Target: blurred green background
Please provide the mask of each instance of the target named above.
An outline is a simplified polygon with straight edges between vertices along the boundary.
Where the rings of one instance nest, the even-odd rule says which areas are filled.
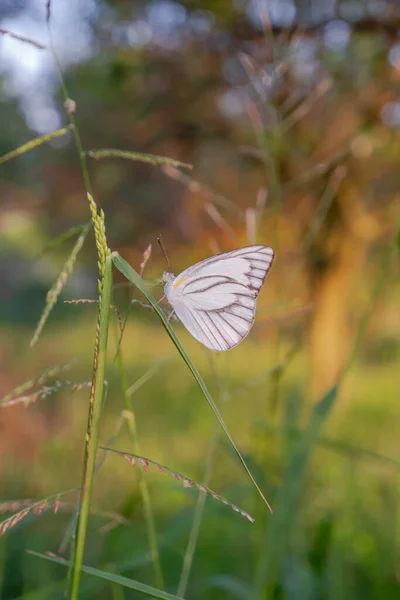
[[[131,300],[141,298],[116,271],[113,302],[127,319],[121,347],[142,455],[202,483],[209,470],[209,486],[257,519],[253,525],[219,501],[207,498],[201,514],[197,492],[154,470],[144,475],[116,455],[109,455],[97,476],[85,563],[159,587],[149,548],[149,528],[139,483],[147,485],[155,523],[165,590],[176,594],[195,518],[200,525],[185,597],[190,599],[381,600],[400,598],[399,440],[400,430],[399,386],[400,324],[397,250],[400,190],[400,10],[397,0],[152,0],[144,1],[56,0],[50,4],[53,41],[70,97],[76,104],[76,120],[85,150],[109,148],[155,154],[194,164],[191,171],[115,158],[87,159],[96,203],[105,210],[108,242],[138,271],[148,244],[154,248],[143,275],[150,284],[160,281],[165,265],[155,237],[162,233],[175,273],[208,256],[254,242],[273,246],[277,255],[258,302],[257,320],[249,337],[238,348],[218,356],[204,349],[177,323],[173,327],[193,361],[199,369],[262,490],[275,508],[271,517],[240,466],[199,389],[153,313]],[[45,304],[46,293],[59,276],[89,215],[78,154],[71,133],[3,162],[1,157],[32,140],[69,123],[48,35],[45,0],[0,1],[0,274],[0,376],[1,418],[0,508],[4,519],[33,502],[80,485],[96,319],[96,304],[64,304],[64,300],[96,297],[97,266],[93,233],[89,233],[63,291],[34,349],[28,346]],[[66,569],[28,555],[26,549],[69,556],[68,533],[76,495],[63,497],[59,513],[30,514],[6,532],[0,542],[0,598],[6,599],[62,598]],[[118,324],[110,331],[107,395],[100,440],[128,453],[133,451],[117,351]],[[139,593],[84,575],[81,597],[118,600],[142,597]],[[337,392],[329,392],[351,360]],[[15,393],[11,403],[9,393],[29,380],[32,385]],[[162,285],[150,289],[161,298]]]

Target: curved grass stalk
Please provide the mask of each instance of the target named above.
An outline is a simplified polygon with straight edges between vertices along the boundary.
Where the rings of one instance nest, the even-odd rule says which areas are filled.
[[[47,294],[44,308],[38,324],[31,340],[30,347],[34,346],[38,340],[51,311],[56,303],[61,292],[74,268],[77,257],[82,247],[88,233],[91,227],[91,223],[89,223],[79,236],[62,270],[53,286],[50,289]]]
[[[90,150],[85,153],[93,159],[113,158],[119,158],[148,163],[154,165],[170,165],[176,167],[181,167],[189,169],[194,167],[190,164],[166,157],[132,151],[125,151],[117,149],[100,149],[96,150]]]
[[[135,284],[144,295],[152,306],[167,333],[192,374],[209,404],[226,435],[231,445],[243,467],[255,488],[270,512],[272,513],[272,509],[266,498],[257,483],[242,455],[235,443],[229,430],[204,381],[197,369],[183,348],[177,337],[160,307],[155,299],[148,289],[139,275],[118,253],[114,252],[112,255],[113,261],[115,265],[125,277]]]
[[[150,471],[150,466],[154,466],[158,472],[164,475],[168,473],[173,476],[174,479],[182,482],[184,488],[196,488],[203,494],[208,494],[214,499],[228,506],[233,510],[252,523],[256,520],[251,515],[231,502],[226,498],[216,493],[208,487],[195,481],[192,479],[174,470],[151,459],[141,456],[135,455],[109,447],[99,447],[106,452],[113,452],[124,458],[133,466],[140,465],[146,473]]]
[[[87,574],[120,586],[129,589],[136,591],[142,595],[161,600],[184,600],[184,599],[153,587],[135,580],[125,577],[113,572],[98,569],[84,565],[81,570]],[[69,567],[70,563],[64,559],[49,553],[45,554],[27,550],[28,554],[63,566]]]
[[[6,29],[0,29],[0,35],[7,35],[12,38],[22,42],[30,45],[40,50],[44,50],[47,48],[42,44],[41,44],[36,41],[26,37],[14,33]]]
[[[16,501],[9,501],[1,504],[1,513],[11,511],[18,511],[0,522],[0,537],[4,535],[7,531],[15,526],[27,516],[34,514],[37,518],[45,511],[52,509],[54,513],[58,512],[60,505],[60,498],[71,493],[76,491],[74,488],[69,490],[52,495],[37,501],[30,500]]]
[[[67,241],[79,235],[84,232],[86,226],[90,224],[91,226],[91,220],[88,224],[77,225],[72,227],[58,236],[53,238],[45,244],[40,253],[39,257],[43,256],[50,251],[55,249],[59,247]]]
[[[32,140],[12,151],[0,157],[0,164],[6,162],[31,150],[58,137],[62,136],[67,134],[71,126],[67,126],[57,130],[45,135],[35,138]]]
[[[11,401],[32,389],[37,386],[41,386],[50,378],[54,377],[59,374],[69,370],[75,362],[71,360],[71,362],[50,367],[44,370],[38,377],[30,379],[12,390],[0,399],[0,406],[6,405]]]

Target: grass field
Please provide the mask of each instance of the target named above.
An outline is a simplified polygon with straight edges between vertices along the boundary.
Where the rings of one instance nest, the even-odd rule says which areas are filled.
[[[396,564],[398,560],[398,466],[396,455],[400,410],[397,403],[396,364],[355,364],[335,404],[333,412],[311,447],[312,453],[303,465],[300,447],[307,435],[312,407],[307,394],[307,357],[303,348],[281,375],[277,410],[272,414],[269,404],[274,349],[252,336],[234,352],[211,357],[178,326],[176,330],[219,405],[225,421],[275,512],[269,516],[240,466],[206,402],[162,328],[132,315],[124,334],[123,349],[128,385],[140,381],[132,397],[142,455],[202,483],[207,464],[210,471],[210,487],[251,514],[256,520],[253,525],[220,502],[208,498],[205,502],[188,590],[187,598],[251,597],[253,586],[263,585],[263,597],[302,598],[396,598],[398,591]],[[27,407],[9,407],[3,426],[2,445],[8,451],[1,470],[6,499],[43,498],[79,485],[87,412],[87,388],[72,393],[65,389]],[[140,497],[138,471],[117,455],[109,455],[96,480],[85,562],[151,584],[153,576],[147,538],[148,530]],[[73,510],[72,495],[56,516],[46,511],[38,517],[31,514],[6,533],[2,547],[2,598],[58,598],[57,580],[63,589],[64,570],[26,554],[26,549],[57,552]],[[14,330],[6,360],[30,376],[42,372],[45,365],[64,364],[77,359],[68,372],[57,376],[57,380],[90,381],[91,341],[95,327],[93,306],[76,307],[77,317],[69,323],[50,326],[36,355],[23,350],[27,329]],[[154,512],[164,577],[168,591],[176,593],[186,546],[192,527],[199,493],[154,470],[144,475]],[[116,345],[112,339],[109,349],[106,407],[101,427],[101,444],[112,438],[124,407],[117,367],[113,361]],[[122,591],[119,586],[84,576],[85,598],[135,598],[135,592]],[[132,453],[132,442],[126,425],[112,445],[120,450]],[[293,343],[289,338],[281,346],[282,357]]]
[[[189,10],[174,2],[159,4],[169,28],[176,17],[185,30],[180,46],[133,41],[144,21],[138,19],[128,31],[122,8],[115,40],[103,51],[103,35],[113,38],[111,20],[115,17],[104,9],[98,30],[86,14],[88,32],[100,35],[90,52],[70,61],[57,60],[51,34],[47,49],[33,39],[0,28],[2,37],[47,53],[59,82],[59,90],[48,75],[50,102],[31,122],[40,123],[50,115],[59,128],[27,141],[21,133],[19,108],[8,102],[15,129],[4,142],[0,163],[7,163],[2,189],[7,203],[1,213],[3,293],[0,295],[0,600],[131,600],[145,596],[163,600],[397,600],[400,594],[399,405],[400,318],[397,105],[387,90],[398,80],[398,46],[369,37],[366,44],[355,35],[353,54],[346,54],[354,23],[335,37],[345,45],[329,47],[328,27],[319,27],[326,40],[312,50],[301,22],[293,34],[274,39],[268,14],[260,12],[263,39],[255,31],[251,44],[234,40],[229,56],[221,22],[209,10],[194,11],[193,38],[185,40]],[[204,349],[158,302],[163,289],[152,285],[165,268],[155,243],[159,228],[165,232],[175,273],[214,253],[260,242],[274,247],[276,258],[259,297],[257,318],[251,334],[235,349],[219,355]],[[43,27],[53,20],[51,2],[43,3]],[[92,149],[92,144],[120,144],[124,149]],[[228,28],[235,31],[239,2]],[[183,161],[160,155],[171,152]]]

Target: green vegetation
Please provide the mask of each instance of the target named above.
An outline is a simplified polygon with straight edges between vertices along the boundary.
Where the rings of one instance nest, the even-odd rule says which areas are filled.
[[[58,60],[56,38],[49,47],[3,28],[0,34],[16,44],[53,55],[60,83],[65,126],[27,141],[9,123],[0,146],[1,188],[10,198],[2,216],[5,282],[1,299],[1,440],[0,597],[5,600],[161,598],[271,600],[394,600],[400,593],[398,361],[400,357],[397,273],[400,223],[397,180],[399,141],[394,129],[395,109],[388,107],[389,68],[398,69],[399,43],[391,45],[392,26],[376,14],[376,22],[360,17],[351,33],[329,37],[329,26],[321,22],[326,44],[310,50],[315,24],[307,23],[296,32],[270,21],[263,3],[258,4],[260,23],[236,21],[241,9],[207,3],[215,18],[196,2],[166,3],[164,23],[186,23],[175,47],[170,29],[158,45],[132,42],[143,30],[130,32],[132,47],[109,48],[65,72]],[[259,299],[257,318],[251,335],[233,351],[215,355],[201,346],[177,322],[169,321],[160,283],[163,266],[153,242],[162,229],[177,271],[214,252],[256,242],[272,245],[277,257]],[[27,179],[38,153],[44,151],[42,166],[50,164],[47,186],[56,180],[56,201],[36,211],[23,198],[37,194]],[[4,110],[16,124],[14,108],[5,100]],[[52,26],[52,2],[47,2],[47,25]],[[124,9],[112,14],[124,28]],[[152,19],[142,6],[134,18]],[[133,109],[122,103],[135,91]],[[12,278],[25,269],[22,284]],[[329,25],[339,27],[335,13]]]

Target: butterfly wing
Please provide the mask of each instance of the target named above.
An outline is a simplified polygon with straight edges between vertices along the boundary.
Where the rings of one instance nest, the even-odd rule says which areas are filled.
[[[201,276],[224,275],[229,277],[247,286],[258,295],[258,294],[272,263],[274,255],[272,248],[260,245],[254,245],[245,247],[226,253],[219,254],[199,262],[182,272],[175,280],[176,287],[185,279],[197,275]]]
[[[209,258],[194,265],[183,272],[172,282],[166,286],[166,295],[177,316],[193,336],[204,345],[214,351],[223,351],[234,347],[246,337],[254,323],[257,296],[273,260],[273,250],[264,246],[251,246]]]
[[[178,293],[173,289],[167,296],[177,316],[193,336],[204,345],[214,351],[224,351],[236,346],[248,333],[254,321],[256,302],[256,296],[249,288],[229,277],[223,276],[193,276],[187,282],[183,293]]]

